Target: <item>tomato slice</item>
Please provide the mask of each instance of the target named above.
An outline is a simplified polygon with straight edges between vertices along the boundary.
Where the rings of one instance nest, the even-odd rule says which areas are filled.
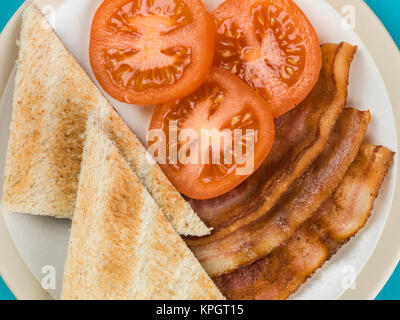
[[[272,147],[275,131],[273,119],[266,102],[260,95],[237,77],[222,69],[213,68],[206,80],[195,92],[185,98],[157,106],[150,125],[149,134],[154,129],[164,133],[164,138],[149,138],[149,149],[158,161],[162,169],[178,191],[191,198],[198,199],[207,199],[215,197],[230,191],[242,182],[262,164]],[[157,143],[166,142],[165,162],[160,161],[161,153],[156,147]]]
[[[321,52],[318,37],[313,27],[305,15],[292,0],[226,0],[212,13],[217,25],[217,41],[214,65],[230,71],[238,76],[261,94],[269,104],[274,117],[278,117],[293,108],[305,98],[317,82],[322,63]]]
[[[105,0],[98,9],[93,19],[89,52],[92,69],[99,83],[108,94],[121,102],[142,105],[152,105],[166,102],[186,96],[198,88],[205,79],[211,67],[214,53],[215,25],[211,17],[200,0]]]

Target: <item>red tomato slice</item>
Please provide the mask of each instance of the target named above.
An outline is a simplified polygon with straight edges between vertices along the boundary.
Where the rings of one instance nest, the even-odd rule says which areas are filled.
[[[152,105],[166,102],[186,96],[198,88],[205,79],[211,67],[214,53],[215,27],[211,17],[200,0],[105,0],[97,10],[92,25],[90,45],[90,60],[93,71],[100,84],[109,95],[122,102],[143,105]]]
[[[229,71],[238,76],[261,94],[269,104],[274,117],[278,117],[293,108],[305,98],[317,82],[322,63],[319,41],[316,33],[308,19],[292,0],[226,0],[212,13],[217,24],[217,39],[215,59],[215,65]]]
[[[225,70],[213,68],[209,76],[200,88],[186,98],[157,106],[150,125],[150,133],[155,129],[160,129],[165,133],[166,141],[166,163],[160,163],[162,169],[178,191],[191,198],[198,199],[207,199],[215,197],[230,191],[242,182],[260,166],[268,154],[273,144],[275,130],[272,116],[264,99],[238,78]],[[176,124],[176,140],[170,140],[173,132],[169,130],[173,120]],[[185,128],[194,135],[190,138],[179,139]],[[219,140],[212,146],[212,139],[222,133],[228,133]],[[207,146],[207,140],[210,144],[210,148],[202,148],[203,141]],[[158,140],[149,143],[151,151]],[[207,129],[210,134],[202,136],[202,132]],[[188,162],[192,155],[197,161]],[[246,144],[252,139],[254,145]],[[160,153],[155,152],[156,158],[160,157]],[[173,149],[176,153],[169,153]],[[236,132],[242,135],[237,137]],[[244,169],[251,167],[250,171]],[[239,157],[242,152],[243,158]]]

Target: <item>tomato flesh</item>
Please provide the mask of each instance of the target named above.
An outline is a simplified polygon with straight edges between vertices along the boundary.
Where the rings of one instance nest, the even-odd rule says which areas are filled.
[[[177,190],[187,196],[196,199],[209,199],[228,192],[238,185],[257,169],[267,156],[272,146],[275,131],[272,116],[264,99],[238,78],[225,70],[214,68],[204,83],[193,93],[185,98],[157,106],[151,122],[150,129],[161,129],[165,134],[167,144],[166,148],[167,162],[159,164]],[[192,130],[196,135],[191,141],[178,139],[176,144],[170,140],[170,122],[176,123],[176,137],[185,129]],[[199,162],[186,162],[182,163],[179,159],[171,157],[170,148],[176,148],[175,153],[184,154],[184,159],[191,156],[189,149],[182,149],[184,145],[191,145]],[[237,170],[244,167],[249,159],[253,159],[254,165],[251,172],[243,174],[237,174]],[[203,139],[209,139],[210,147],[205,154],[201,147]],[[254,149],[247,144],[247,139],[254,139]],[[202,137],[203,129],[208,129],[211,134]],[[222,138],[212,145],[212,140],[218,136]],[[233,147],[235,137],[238,148]],[[235,136],[235,132],[240,132],[241,136]],[[231,149],[226,149],[228,144]]]
[[[269,105],[274,117],[277,117],[293,108],[305,98],[314,86],[318,78],[322,63],[321,54],[318,38],[311,24],[301,10],[290,0],[227,0],[218,7],[213,13],[217,26],[216,54],[214,62],[216,66],[228,70],[242,79],[263,96]]]
[[[97,79],[106,92],[114,98],[122,102],[134,104],[149,105],[161,103],[182,97],[194,91],[204,80],[211,66],[213,58],[215,25],[200,0],[105,0],[97,11],[92,24],[90,47],[90,59],[91,65]]]

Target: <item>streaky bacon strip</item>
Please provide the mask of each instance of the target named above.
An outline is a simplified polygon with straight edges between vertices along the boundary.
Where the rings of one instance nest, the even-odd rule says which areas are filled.
[[[259,219],[230,234],[226,237],[204,246],[190,247],[207,272],[213,277],[228,273],[253,262],[265,256],[282,244],[293,235],[301,224],[306,221],[335,190],[343,178],[347,170],[356,157],[362,142],[370,117],[369,112],[364,112],[349,108],[344,110],[338,120],[326,147],[320,155],[300,178],[295,181],[277,203],[275,207]]]
[[[350,66],[357,48],[346,43],[338,44],[324,44],[322,47],[323,65],[318,83],[306,100],[293,110],[276,120],[276,136],[273,148],[262,167],[248,179],[232,191],[222,196],[208,200],[197,200],[189,199],[192,206],[206,224],[214,228],[213,233],[207,237],[187,239],[187,243],[192,246],[204,245],[215,241],[258,219],[272,208],[281,195],[288,189],[292,182],[300,176],[322,151],[326,144],[336,121],[346,102],[348,81]]]
[[[387,148],[364,144],[361,148],[356,160],[351,166],[337,190],[318,210],[315,215],[304,224],[300,228],[286,243],[261,260],[233,272],[214,279],[217,285],[225,296],[229,299],[286,299],[293,293],[319,268],[331,257],[365,225],[370,214],[382,183],[392,163],[394,154]]]

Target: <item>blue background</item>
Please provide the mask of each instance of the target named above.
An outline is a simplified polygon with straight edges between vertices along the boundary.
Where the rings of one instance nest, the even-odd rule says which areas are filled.
[[[382,21],[391,34],[399,48],[400,46],[400,0],[364,0],[372,9]],[[400,300],[400,263],[388,282],[377,297],[378,300],[388,299],[393,300]],[[0,30],[2,30],[8,21],[21,4],[25,1],[22,0],[0,0]],[[15,298],[0,277],[0,299],[10,300]]]

